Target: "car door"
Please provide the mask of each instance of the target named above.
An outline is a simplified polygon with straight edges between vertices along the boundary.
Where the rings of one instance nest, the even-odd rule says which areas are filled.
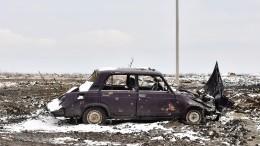
[[[157,116],[162,117],[173,116],[176,102],[173,94],[166,92],[159,92],[139,91],[137,105],[137,115],[140,116]]]
[[[155,82],[149,81],[149,77],[144,76],[146,82],[148,82],[146,85],[140,82],[144,81],[143,79],[140,79],[143,77],[138,78],[139,83],[139,87],[137,105],[137,115],[139,116],[158,117],[169,117],[174,116],[176,100],[174,94],[170,92],[167,88],[162,88],[162,87],[155,89],[153,88],[153,84],[157,84]],[[159,83],[162,84],[164,83]]]
[[[100,91],[101,95],[101,102],[105,104],[109,107],[110,111],[113,116],[129,116],[131,117],[136,116],[136,103],[138,94],[137,91],[130,87],[130,85],[127,85],[127,75],[112,75],[106,82],[106,83],[102,90]],[[134,85],[132,86],[135,86],[135,82],[133,83]]]

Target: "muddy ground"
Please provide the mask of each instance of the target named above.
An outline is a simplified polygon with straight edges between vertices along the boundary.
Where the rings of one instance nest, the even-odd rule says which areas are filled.
[[[107,123],[107,127],[111,127],[118,130],[118,132],[103,131],[99,132],[83,131],[72,131],[59,132],[61,131],[28,130],[12,131],[7,128],[23,122],[29,119],[39,119],[42,117],[52,117],[46,109],[46,104],[51,100],[64,92],[73,86],[82,84],[89,75],[75,74],[29,74],[7,73],[0,73],[0,145],[20,145],[24,146],[31,145],[39,146],[48,145],[144,145],[211,145],[260,145],[260,79],[258,75],[237,75],[227,76],[223,78],[226,87],[225,94],[231,98],[235,102],[235,106],[227,112],[226,116],[215,122],[210,121],[203,125],[193,125],[195,126],[186,125],[176,120],[160,122],[156,121],[112,121],[112,123]],[[190,74],[181,76],[182,86],[187,89],[196,89],[202,86],[208,78],[208,75],[198,75]],[[147,126],[157,124],[164,128],[154,128],[147,131],[143,130],[128,132],[124,132],[125,128],[121,128],[123,123],[131,127],[131,123],[135,125],[144,124]],[[60,119],[56,126],[64,125],[68,126],[76,124],[71,121],[66,119]],[[170,84],[174,83],[174,78],[170,76],[166,77]],[[192,130],[194,134],[185,136],[185,132],[189,133]]]

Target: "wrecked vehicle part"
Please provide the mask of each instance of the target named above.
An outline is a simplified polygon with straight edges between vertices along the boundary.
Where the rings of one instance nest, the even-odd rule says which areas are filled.
[[[60,105],[60,101],[57,97],[56,99],[54,99],[50,102],[47,104],[47,107],[50,112],[52,112],[60,109],[61,108],[63,107],[61,106]]]
[[[223,83],[219,70],[218,64],[217,61],[213,72],[211,76],[207,82],[204,86],[204,88],[207,94],[209,94],[211,96],[215,97],[215,99],[217,108],[221,113],[224,109],[232,107],[234,104],[234,102],[223,94],[224,90],[224,86]]]
[[[94,107],[92,108],[88,108],[84,113],[82,119],[83,119],[83,123],[88,124],[105,124],[106,120],[106,112],[101,108]]]
[[[52,101],[47,104],[47,109],[56,117],[60,117],[65,116],[65,108],[64,108],[67,103],[65,103],[69,101],[71,102],[73,98],[70,98],[70,93],[72,93],[77,92],[75,93],[81,92],[85,92],[89,90],[89,89],[92,85],[95,80],[96,80],[97,76],[97,71],[95,70],[92,74],[87,81],[78,87],[73,87],[70,89],[68,91],[57,98],[52,100]],[[77,100],[81,100],[80,103],[80,104],[84,103],[82,101],[84,98],[84,94],[81,94],[77,95]],[[75,105],[71,105],[72,108]],[[68,99],[69,98],[71,99]]]
[[[214,97],[215,109],[216,107],[215,113],[213,113],[217,115],[216,118],[211,119],[215,121],[217,120],[221,117],[220,116],[225,114],[227,109],[228,108],[232,107],[234,104],[234,102],[223,94],[224,92],[224,86],[220,73],[218,65],[217,61],[214,69],[213,72],[210,77],[206,84],[204,86],[205,93],[203,93],[211,96]]]
[[[47,108],[55,117],[59,117],[64,116],[64,109],[62,105],[61,104],[63,100],[64,102],[65,94],[67,94],[73,92],[79,92],[79,88],[77,87],[73,87],[66,92],[57,98],[53,99],[52,101],[47,104]]]
[[[56,108],[48,108],[54,116],[63,116],[67,118],[82,118],[84,123],[97,124],[104,124],[107,119],[143,119],[147,120],[164,119],[170,119],[174,118],[184,120],[189,124],[197,124],[204,123],[207,116],[213,115],[218,113],[217,107],[222,112],[229,104],[226,99],[222,94],[206,94],[206,96],[202,96],[199,94],[194,94],[190,92],[177,90],[178,91],[173,91],[161,73],[153,69],[129,68],[111,68],[109,69],[95,70],[88,80],[80,88],[75,88],[69,92],[62,95],[58,100],[54,100],[57,106]],[[216,78],[211,77],[207,83],[206,91],[211,93],[213,87],[215,91],[218,86],[217,82],[210,81]],[[219,97],[216,95],[222,95]]]
[[[204,116],[202,110],[192,109],[194,110],[189,110],[186,115],[185,119],[187,123],[194,124],[200,124],[203,120],[204,122]]]
[[[209,79],[202,89],[201,89],[196,92],[195,93],[187,90],[181,89],[178,90],[181,92],[183,93],[181,94],[185,94],[195,101],[200,103],[207,107],[204,114],[206,114],[203,116],[207,116],[209,120],[210,119],[215,121],[219,119],[222,114],[223,116],[226,112],[226,110],[234,105],[234,102],[230,99],[224,95],[223,96],[224,88],[223,81],[222,81],[218,66],[218,65],[217,61],[216,64],[212,74],[211,75]]]
[[[64,115],[64,110],[60,103],[61,103],[61,102],[60,98],[55,98],[57,99],[54,99],[50,102],[47,104],[47,108],[50,112],[51,113],[56,117],[59,117]]]

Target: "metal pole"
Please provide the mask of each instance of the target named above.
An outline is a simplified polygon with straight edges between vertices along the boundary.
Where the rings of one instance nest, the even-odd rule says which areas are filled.
[[[176,83],[178,87],[179,85],[179,8],[178,4],[179,6],[178,0],[176,0]]]

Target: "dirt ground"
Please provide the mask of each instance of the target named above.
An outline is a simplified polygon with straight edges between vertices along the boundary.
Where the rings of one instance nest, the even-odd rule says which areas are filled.
[[[84,83],[88,75],[76,74],[29,74],[7,73],[2,73],[0,76],[0,145],[19,145],[23,146],[32,145],[38,146],[51,145],[140,145],[144,146],[149,145],[214,145],[249,145],[256,146],[260,145],[260,77],[248,75],[224,78],[224,82],[226,87],[225,94],[235,102],[235,106],[227,112],[226,116],[217,122],[210,121],[203,125],[198,125],[190,126],[175,120],[163,122],[159,122],[160,126],[165,127],[162,129],[153,128],[147,131],[141,131],[125,132],[123,127],[120,132],[111,132],[107,131],[95,132],[88,131],[88,132],[75,131],[65,132],[24,130],[17,132],[9,131],[6,126],[23,122],[29,119],[36,119],[42,116],[51,117],[46,108],[46,104],[52,99],[63,93],[71,87],[77,85]],[[182,86],[188,89],[196,89],[204,83],[209,76],[195,75],[183,75],[181,78]],[[128,123],[143,124],[150,125],[159,121],[114,121],[106,125],[115,129],[119,129],[118,125]],[[69,120],[60,119],[58,125],[74,125],[75,123]],[[193,138],[189,136],[178,136],[180,133],[185,135],[185,131],[194,131],[197,138]],[[168,75],[167,79],[171,84],[175,79]],[[166,132],[168,128],[171,132]],[[63,140],[56,138],[64,138]]]

